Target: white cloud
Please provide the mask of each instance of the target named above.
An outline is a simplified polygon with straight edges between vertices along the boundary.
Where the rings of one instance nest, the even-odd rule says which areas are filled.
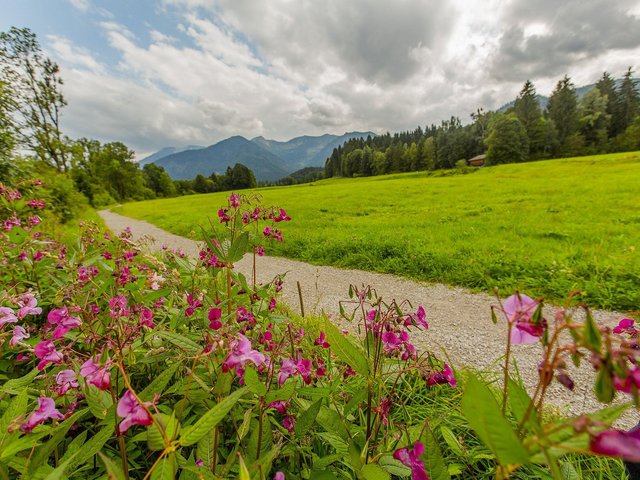
[[[91,5],[89,1],[90,0],[69,0],[69,3],[75,8],[81,11],[81,12],[85,13],[90,9]]]

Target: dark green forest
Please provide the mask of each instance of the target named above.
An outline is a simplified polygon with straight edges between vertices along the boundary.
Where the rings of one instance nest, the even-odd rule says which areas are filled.
[[[606,71],[593,88],[580,98],[570,78],[566,76],[557,82],[545,109],[541,108],[534,84],[527,80],[512,106],[504,111],[484,111],[480,109],[471,114],[471,123],[464,125],[458,117],[452,117],[440,124],[393,134],[389,133],[364,139],[353,139],[335,149],[325,165],[325,177],[341,176],[348,177],[378,175],[390,173],[454,168],[467,165],[466,160],[480,154],[486,154],[486,164],[491,165],[551,158],[635,150],[640,149],[640,98],[637,82],[633,77],[631,67],[618,82]]]

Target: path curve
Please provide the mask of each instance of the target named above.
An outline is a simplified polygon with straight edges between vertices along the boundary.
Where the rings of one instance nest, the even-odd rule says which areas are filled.
[[[264,256],[257,259],[257,281],[262,282],[270,281],[276,275],[286,272],[283,300],[294,309],[300,309],[296,283],[300,282],[306,313],[326,313],[340,325],[338,301],[348,299],[349,285],[371,285],[387,301],[408,299],[414,307],[424,305],[430,328],[412,340],[419,349],[432,351],[443,358],[445,354],[453,366],[467,365],[483,370],[500,370],[500,364],[495,362],[504,352],[506,332],[504,321],[495,326],[491,321],[490,308],[497,303],[495,298],[483,293],[472,293],[462,288],[418,282],[393,275],[314,265],[284,258]],[[197,257],[200,248],[197,242],[167,232],[147,222],[122,216],[107,210],[98,212],[110,229],[118,233],[129,226],[135,239],[148,236],[150,247],[158,249],[162,246],[174,249],[180,249],[190,256]],[[549,389],[549,399],[565,413],[576,414],[598,410],[602,405],[593,398],[592,388],[594,375],[587,361],[580,369],[569,369],[576,386],[572,393],[554,381]],[[514,345],[514,357],[529,389],[537,382],[537,367],[541,353],[539,345]],[[617,312],[593,311],[594,318],[601,324],[615,325],[622,316]],[[251,272],[251,258],[247,256],[234,267],[248,276]],[[629,426],[640,420],[640,413],[632,412],[623,419],[622,425]]]

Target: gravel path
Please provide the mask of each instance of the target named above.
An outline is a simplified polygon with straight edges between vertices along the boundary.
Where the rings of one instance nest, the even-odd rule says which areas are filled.
[[[306,314],[325,312],[339,324],[338,301],[348,299],[349,285],[372,285],[385,300],[409,300],[413,306],[424,305],[430,326],[429,330],[412,339],[419,349],[428,349],[442,357],[446,354],[453,367],[465,365],[481,369],[499,371],[501,367],[497,361],[504,353],[506,330],[504,322],[494,325],[491,320],[490,307],[497,303],[495,298],[485,294],[471,293],[463,289],[439,284],[426,284],[391,275],[313,265],[283,258],[266,256],[257,258],[258,282],[270,281],[275,275],[287,272],[282,299],[293,308],[298,310],[299,302],[296,281],[301,283]],[[592,389],[594,375],[587,361],[578,369],[569,369],[576,385],[572,393],[554,381],[549,389],[548,397],[563,413],[576,414],[593,411],[603,407],[593,396]],[[197,256],[199,248],[196,242],[167,232],[147,222],[132,219],[105,210],[98,212],[108,227],[116,233],[129,226],[135,238],[150,237],[152,249],[164,245],[173,249],[180,249],[191,256]],[[540,346],[536,345],[514,345],[514,357],[528,387],[537,383],[537,365],[541,355]],[[615,325],[623,315],[615,312],[593,311],[594,318],[601,324]],[[636,411],[625,416],[620,425],[630,426],[640,420],[640,413]],[[234,267],[249,276],[252,262],[248,256]]]

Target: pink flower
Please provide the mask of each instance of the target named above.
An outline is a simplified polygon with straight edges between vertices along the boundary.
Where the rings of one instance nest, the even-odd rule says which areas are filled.
[[[226,223],[230,221],[230,218],[226,210],[222,209],[221,208],[218,212],[218,215],[221,223]]]
[[[42,313],[42,309],[39,307],[37,307],[37,301],[34,295],[30,293],[25,293],[17,303],[21,307],[19,310],[17,315],[19,319],[23,319],[26,315],[38,315]]]
[[[285,476],[283,472],[279,471],[274,475],[274,476],[273,480],[285,480]]]
[[[143,326],[153,329],[155,325],[154,324],[153,320],[154,316],[153,312],[149,309],[145,307],[143,307],[140,312],[140,325]]]
[[[153,422],[152,418],[148,411],[141,405],[131,391],[127,390],[118,402],[117,409],[117,415],[124,418],[120,423],[118,427],[119,433],[124,433],[133,425],[140,425],[147,426],[152,424]],[[153,402],[144,402],[144,406],[150,406]]]
[[[47,317],[49,323],[57,326],[53,332],[52,339],[55,340],[63,337],[68,331],[81,325],[81,321],[79,318],[70,316],[67,308],[65,305],[64,307],[50,311]]]
[[[90,358],[81,366],[80,375],[84,377],[88,383],[93,385],[102,390],[107,390],[110,386],[110,374],[111,362],[109,358],[106,359],[105,365],[101,367]]]
[[[382,334],[381,338],[385,351],[391,352],[399,348],[402,343],[396,334],[392,331],[386,331]]]
[[[288,216],[287,215],[285,210],[281,208],[280,210],[280,214],[277,216],[273,216],[273,221],[277,223],[278,222],[285,221],[289,221],[292,219]]]
[[[638,330],[634,326],[634,319],[624,318],[619,323],[613,330],[613,333],[618,334],[626,333],[632,336],[638,336]]]
[[[640,462],[640,429],[634,427],[630,432],[626,432],[618,430],[608,430],[598,433],[591,439],[590,448],[594,453],[602,455],[619,457],[628,462]]]
[[[201,307],[203,304],[201,300],[195,298],[192,294],[188,293],[187,292],[186,298],[188,305],[189,305],[185,311],[185,316],[189,317],[193,315],[195,313],[195,309]]]
[[[38,397],[38,407],[24,423],[20,427],[21,430],[26,433],[31,432],[33,428],[48,419],[64,419],[64,415],[55,408],[55,403],[53,399],[48,397]]]
[[[274,401],[269,404],[269,408],[273,408],[281,414],[284,415],[286,414],[288,407],[288,403],[282,400],[277,400],[279,401]]]
[[[75,372],[73,370],[67,369],[59,372],[56,377],[56,381],[57,387],[56,392],[61,396],[65,394],[68,390],[78,388],[78,383]]]
[[[112,298],[108,301],[110,309],[110,316],[115,319],[119,317],[128,316],[132,313],[130,311],[127,307],[128,299],[123,295],[118,295]]]
[[[314,345],[319,346],[321,346],[326,349],[330,347],[330,345],[326,340],[326,335],[324,331],[321,331],[318,338],[314,341]]]
[[[514,294],[506,299],[503,306],[503,310],[506,315],[508,320],[513,326],[511,330],[511,343],[516,344],[528,344],[537,342],[539,338],[544,332],[545,324],[535,325],[531,323],[532,316],[538,306],[538,302],[523,294]]]
[[[204,466],[204,461],[201,459],[196,459],[195,462],[196,466],[200,467]]]
[[[220,320],[223,311],[219,308],[211,308],[208,313],[208,317],[210,321],[209,327],[214,330],[218,330],[222,327],[222,323]]]
[[[343,378],[345,379],[349,377],[350,376],[355,376],[356,374],[356,373],[352,368],[351,366],[348,366],[346,370],[343,374]]]
[[[63,361],[63,357],[62,353],[58,352],[55,347],[54,343],[51,341],[42,341],[35,346],[34,352],[37,358],[41,359],[37,366],[38,370],[41,370],[45,367],[50,363],[59,364]]]
[[[0,327],[1,327],[7,323],[15,323],[19,320],[18,319],[14,312],[12,308],[6,307],[0,307]]]
[[[640,367],[634,365],[633,367],[629,369],[627,377],[621,378],[614,374],[614,384],[615,390],[620,391],[626,393],[632,393],[632,387],[635,387],[635,389],[640,389]]]
[[[239,207],[240,205],[240,195],[236,193],[232,193],[229,198],[229,200],[231,207]]]
[[[412,480],[429,480],[423,461],[419,458],[424,452],[424,445],[420,442],[416,442],[412,449],[404,448],[399,449],[394,452],[393,457],[411,469],[412,475]]]
[[[11,347],[15,347],[18,343],[25,339],[28,339],[30,336],[22,326],[18,325],[15,325],[13,331],[13,335],[9,343]]]
[[[457,383],[454,374],[449,365],[445,363],[442,371],[438,372],[431,373],[426,383],[430,386],[441,384],[449,383],[452,388],[455,388]]]
[[[257,366],[265,362],[266,358],[264,355],[256,350],[251,350],[251,341],[241,334],[238,334],[237,340],[234,340],[232,344],[232,350],[223,363],[223,370],[228,371],[235,368],[237,376],[246,363],[250,361]]]
[[[295,419],[294,417],[289,415],[289,416],[284,417],[282,423],[283,427],[290,433],[293,433],[295,424]]]
[[[426,313],[423,306],[419,306],[416,313],[408,316],[404,323],[406,327],[413,325],[418,325],[422,326],[425,330],[429,328],[429,325],[426,320]]]
[[[259,245],[258,244],[255,248],[255,251],[258,256],[263,256],[265,255],[265,251],[263,247]]]

